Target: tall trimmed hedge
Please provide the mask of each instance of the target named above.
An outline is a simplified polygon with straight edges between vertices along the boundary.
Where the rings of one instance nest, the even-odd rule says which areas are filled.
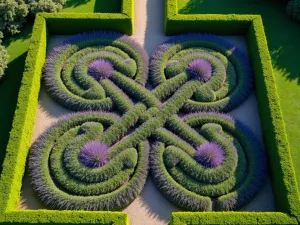
[[[47,19],[47,27],[51,34],[74,34],[86,31],[97,30],[113,30],[122,32],[129,35],[133,34],[133,25],[132,18],[126,15],[119,13],[97,13],[93,14],[79,13],[64,13],[60,14],[52,13],[49,14],[45,13],[41,13],[40,15]],[[71,24],[76,24],[76,26],[69,25]]]
[[[261,120],[264,140],[267,148],[267,152],[270,159],[270,169],[272,180],[273,189],[276,205],[279,210],[295,216],[300,216],[300,210],[299,197],[296,179],[292,161],[284,123],[280,104],[277,89],[273,72],[271,58],[269,52],[262,22],[262,20],[258,16],[249,28],[247,39],[249,47],[250,56],[253,62],[254,67],[256,90],[256,94],[258,103],[258,107]]]
[[[247,225],[252,224],[276,224],[280,225],[287,224],[298,224],[296,219],[287,215],[283,213],[273,212],[266,212],[268,213],[260,212],[202,212],[204,213],[196,212],[180,212],[176,213],[172,213],[170,225],[191,225],[208,224],[212,225],[213,224],[243,224]]]
[[[26,63],[20,90],[19,89],[18,101],[12,125],[12,130],[10,134],[10,140],[7,147],[6,153],[6,157],[3,164],[3,169],[0,181],[0,214],[5,211],[14,211],[20,200],[20,193],[27,156],[28,151],[30,147],[35,117],[36,117],[36,111],[38,103],[38,96],[40,88],[40,83],[41,73],[44,63],[46,55],[46,45],[47,41],[46,24],[45,18],[37,17],[33,29],[33,33],[29,47]],[[9,165],[18,164],[22,166],[11,169]]]

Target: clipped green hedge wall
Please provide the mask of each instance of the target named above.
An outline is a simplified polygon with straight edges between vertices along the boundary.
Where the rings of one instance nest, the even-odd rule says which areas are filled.
[[[275,200],[278,210],[299,217],[300,213],[300,206],[299,201],[298,188],[292,161],[284,123],[274,76],[273,72],[271,59],[267,45],[267,43],[261,18],[257,17],[250,26],[246,37],[248,42],[250,55],[253,65],[255,75],[256,95],[258,103],[258,107],[261,120],[263,136],[269,158],[270,169]]]
[[[189,212],[183,213],[180,212],[176,213],[172,213],[170,225],[187,225],[210,224],[282,224],[280,225],[287,224],[298,224],[296,219],[289,216],[283,213],[271,212],[264,213],[252,212],[206,212],[200,213],[194,212]]]
[[[101,212],[79,211],[74,211],[42,210],[27,210],[20,212],[11,212],[5,214],[5,222],[0,224],[42,224],[65,225],[82,225],[82,224],[86,225],[90,224],[107,225],[129,225],[129,219],[127,214],[122,212]]]
[[[15,210],[20,198],[20,191],[26,162],[27,154],[31,144],[31,140],[38,102],[38,98],[40,87],[41,72],[43,67],[46,55],[47,34],[46,31],[46,22],[44,18],[37,16],[35,24],[33,28],[33,33],[30,44],[28,54],[26,59],[26,63],[18,99],[17,107],[14,118],[9,142],[7,148],[7,153],[3,165],[3,169],[0,180],[0,215],[2,217],[1,212]],[[20,166],[15,167],[16,163]]]
[[[47,19],[47,29],[53,34],[64,34],[64,35],[80,33],[85,31],[100,30],[113,30],[122,32],[130,35],[133,34],[133,23],[132,19],[128,16],[123,14],[117,13],[116,14],[110,13],[93,14],[81,13],[61,13],[57,14],[51,13],[50,14],[46,13],[41,13],[40,15]],[[70,25],[71,23],[76,24],[76,26]]]

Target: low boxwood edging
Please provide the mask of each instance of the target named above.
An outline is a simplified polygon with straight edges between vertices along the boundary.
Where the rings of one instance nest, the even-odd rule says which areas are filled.
[[[110,25],[111,21],[107,17],[108,24],[96,22],[103,21],[101,14],[51,14],[43,13],[37,15],[34,26],[25,66],[21,87],[19,93],[18,103],[13,122],[13,127],[10,134],[10,139],[7,148],[7,153],[3,165],[3,169],[0,180],[0,224],[23,224],[27,223],[42,224],[109,224],[120,225],[129,223],[128,217],[127,213],[119,212],[64,211],[54,210],[27,210],[19,211],[18,206],[20,199],[20,193],[22,185],[22,181],[25,170],[28,152],[29,151],[38,102],[43,64],[45,63],[48,34],[71,34],[79,32],[75,29],[67,29],[79,21],[82,27],[77,29],[87,30],[94,29],[107,29]],[[134,18],[124,15],[124,21],[132,21],[126,22],[124,26],[110,27],[110,30],[125,32],[131,35],[133,27],[130,25]],[[129,3],[130,7],[133,7],[133,0],[123,0]],[[90,24],[91,20],[95,21],[94,26]],[[128,5],[124,8],[129,11]],[[130,12],[132,16],[132,8]]]
[[[269,164],[274,195],[276,207],[278,212],[258,213],[244,212],[220,213],[173,213],[172,218],[172,224],[223,224],[234,223],[245,224],[249,223],[256,224],[262,223],[273,224],[289,224],[296,223],[300,218],[300,205],[298,188],[283,119],[273,72],[272,65],[261,17],[258,15],[237,15],[203,14],[183,15],[178,13],[176,0],[165,0],[165,33],[168,35],[190,32],[203,32],[221,35],[240,35],[245,36],[248,44],[249,53],[253,66],[255,79],[256,93],[264,140],[269,160]]]

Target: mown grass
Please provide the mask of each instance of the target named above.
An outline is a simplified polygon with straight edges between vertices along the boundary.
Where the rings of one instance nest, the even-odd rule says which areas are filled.
[[[94,12],[101,13],[119,13],[121,10],[121,0],[110,0],[109,2],[106,0],[67,0],[67,1],[62,12],[85,12],[90,13]]]

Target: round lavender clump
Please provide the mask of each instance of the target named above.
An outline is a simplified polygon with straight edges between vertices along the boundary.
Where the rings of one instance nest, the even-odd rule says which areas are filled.
[[[92,168],[101,167],[105,165],[108,162],[109,148],[107,145],[103,144],[98,141],[93,141],[86,143],[82,148],[79,154],[79,161],[86,166]]]
[[[97,59],[90,64],[88,68],[88,72],[92,77],[98,81],[102,79],[106,79],[112,76],[113,71],[114,69],[112,63],[106,60],[101,59]]]
[[[209,61],[202,59],[196,59],[189,63],[187,70],[188,74],[194,79],[199,80],[206,82],[211,78],[213,70],[211,63]]]
[[[196,148],[197,149],[194,157],[197,162],[207,168],[215,168],[222,164],[224,160],[224,151],[221,146],[215,143],[205,143]]]

